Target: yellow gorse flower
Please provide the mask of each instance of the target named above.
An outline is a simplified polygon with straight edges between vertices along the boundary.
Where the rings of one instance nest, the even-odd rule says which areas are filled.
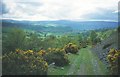
[[[40,51],[37,53],[40,55],[42,55],[42,52]]]
[[[26,52],[30,53],[33,53],[33,50],[29,50]]]
[[[59,51],[61,49],[57,48],[56,47],[55,51]]]
[[[48,50],[52,50],[52,48],[48,48]]]
[[[115,49],[113,48],[111,48],[109,52],[109,54],[111,54],[115,52]]]
[[[45,50],[41,50],[37,53],[40,55],[42,55],[46,54],[46,51]]]
[[[14,50],[18,53],[22,51],[19,49]]]
[[[28,51],[24,51],[23,54],[33,54],[33,50],[26,50]]]
[[[45,66],[46,67],[48,67],[48,63],[46,61]]]
[[[26,50],[25,52],[24,50],[23,54],[27,54]]]
[[[120,56],[119,51],[120,50],[116,50],[113,48],[111,48],[108,55],[107,54],[107,58],[110,62],[112,60],[113,61],[118,60],[116,59]]]

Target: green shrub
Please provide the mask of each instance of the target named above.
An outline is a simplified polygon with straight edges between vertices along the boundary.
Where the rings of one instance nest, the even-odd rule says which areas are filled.
[[[46,75],[47,73],[48,66],[46,61],[44,61],[44,59],[39,55],[31,50],[26,51],[20,50],[16,50],[16,52],[11,52],[7,54],[3,55],[2,61],[3,75]]]
[[[97,33],[95,31],[91,31],[91,32],[90,36],[92,45],[95,45],[96,44],[95,40],[97,36]]]
[[[87,42],[83,42],[85,41],[81,42],[80,43],[80,48],[86,48],[87,46]]]
[[[40,50],[41,49],[43,44],[42,39],[42,38],[35,33],[33,33],[29,36],[28,37],[27,39],[26,37],[25,48],[26,49],[30,49],[36,51]]]
[[[14,28],[10,30],[8,34],[7,32],[2,39],[3,39],[3,44],[2,42],[3,46],[3,54],[6,53],[10,52],[11,51],[15,51],[16,48],[21,48],[22,50],[25,46],[25,38],[26,36],[24,31],[20,29],[15,28],[14,30]]]
[[[100,42],[101,42],[101,38],[99,36],[96,31],[92,31],[90,35],[91,43],[93,46]]]
[[[53,35],[50,35],[45,38],[44,39],[42,45],[43,48],[46,49],[50,47],[52,48],[57,46],[57,44],[59,44],[57,40],[57,37]]]
[[[68,35],[62,35],[62,36],[58,38],[58,41],[57,48],[63,48],[64,46],[65,45],[69,43],[73,43],[77,45],[78,47],[79,45],[79,36],[77,35],[73,36],[70,34]]]
[[[48,52],[44,57],[45,60],[50,64],[54,62],[56,66],[64,66],[69,64],[68,56],[66,55],[64,50],[63,49],[55,48],[50,48],[52,49],[48,49],[48,51],[46,52]]]

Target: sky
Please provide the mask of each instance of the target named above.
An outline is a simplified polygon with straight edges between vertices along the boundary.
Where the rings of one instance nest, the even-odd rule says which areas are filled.
[[[117,21],[118,19],[118,3],[120,0],[2,0],[0,6],[3,8],[0,8],[0,19],[7,19],[24,20],[36,21],[53,20],[65,20],[82,21],[88,20],[99,21]]]

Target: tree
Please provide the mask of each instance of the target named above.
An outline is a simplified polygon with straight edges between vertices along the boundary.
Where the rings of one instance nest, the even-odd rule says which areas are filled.
[[[3,53],[9,51],[13,51],[17,48],[19,48],[23,49],[25,41],[25,36],[26,36],[24,31],[20,29],[15,28],[11,30],[10,29],[9,33],[4,34],[7,36],[4,38],[3,39]]]
[[[43,40],[35,33],[31,34],[26,40],[26,49],[30,49],[35,51],[39,51],[42,47],[41,46],[43,45],[41,40]]]
[[[92,45],[96,44],[96,41],[95,41],[97,37],[97,33],[94,31],[92,31],[90,35]]]

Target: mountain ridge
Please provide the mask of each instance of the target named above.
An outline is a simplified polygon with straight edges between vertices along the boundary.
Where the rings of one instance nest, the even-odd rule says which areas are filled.
[[[74,21],[64,20],[50,21],[23,21],[9,20],[2,20],[3,27],[6,26],[11,26],[11,27],[13,26],[25,28],[27,29],[28,28],[37,30],[41,29],[39,30],[47,31],[45,30],[46,28],[48,32],[49,29],[49,31],[53,30],[57,31],[58,30],[59,32],[60,28],[62,31],[63,29],[67,31],[71,31],[74,30],[72,31],[81,30],[79,31],[87,30],[91,30],[102,29],[106,29],[117,28],[118,26],[118,22],[104,21]]]

